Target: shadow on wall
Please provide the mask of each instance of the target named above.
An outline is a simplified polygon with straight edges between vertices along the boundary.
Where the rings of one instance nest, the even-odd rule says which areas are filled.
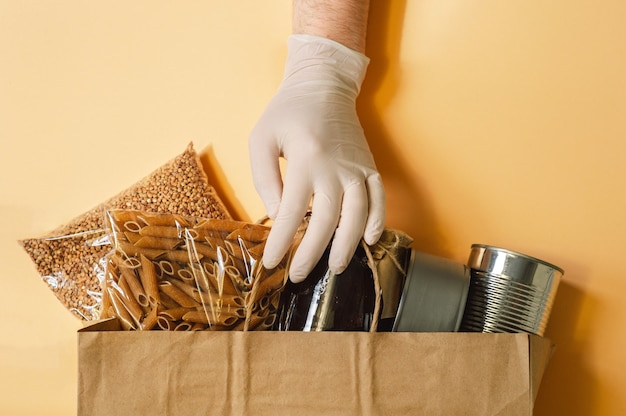
[[[412,149],[398,149],[394,143],[382,120],[381,115],[389,105],[399,86],[399,56],[406,1],[382,1],[371,3],[368,27],[366,54],[371,60],[358,101],[357,108],[363,128],[385,186],[387,197],[387,226],[405,232],[414,238],[413,249],[447,257],[445,236],[437,226],[436,217],[425,194],[398,155]]]
[[[235,220],[251,222],[251,220],[240,201],[237,199],[235,191],[232,188],[214,153],[213,147],[209,145],[199,153],[199,158],[207,177],[209,184],[212,185],[218,195],[224,204],[226,208]]]
[[[415,239],[413,247],[418,250],[449,258],[445,235],[437,223],[437,218],[426,193],[400,155],[414,150],[397,148],[381,116],[388,107],[401,84],[399,58],[406,1],[384,1],[371,3],[366,53],[371,60],[357,106],[361,122],[385,185],[387,196],[387,226],[406,232]],[[586,293],[569,284],[566,279],[560,285],[550,317],[550,324],[545,335],[556,343],[556,350],[543,378],[535,406],[535,415],[582,415],[593,414],[598,398],[598,384],[585,361],[586,342],[589,322],[596,306],[595,300]]]
[[[592,415],[598,410],[596,404],[598,389],[598,380],[594,379],[593,375],[586,364],[584,352],[590,350],[586,343],[597,302],[587,293],[568,283],[566,274],[560,284],[550,316],[550,320],[545,335],[556,343],[556,349],[544,375],[535,404],[534,414],[538,416],[569,415]],[[581,280],[572,278],[573,282]]]

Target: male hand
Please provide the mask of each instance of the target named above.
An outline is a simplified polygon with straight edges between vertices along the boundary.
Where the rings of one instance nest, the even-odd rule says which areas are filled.
[[[250,135],[249,148],[254,184],[265,205],[268,215],[274,222],[266,243],[263,261],[265,268],[274,268],[285,255],[308,210],[312,210],[309,225],[292,260],[289,272],[290,279],[295,283],[304,280],[318,261],[332,238],[329,266],[333,273],[339,274],[346,268],[361,239],[371,245],[377,242],[385,226],[385,191],[357,115],[355,105],[369,60],[363,55],[329,39],[307,35],[292,35],[289,39],[289,50],[283,81]],[[279,167],[279,157],[284,157],[287,161],[284,184]]]

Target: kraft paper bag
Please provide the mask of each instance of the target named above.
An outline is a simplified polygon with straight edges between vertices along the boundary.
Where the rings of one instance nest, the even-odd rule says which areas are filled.
[[[224,332],[118,331],[119,323],[112,320],[96,323],[78,332],[79,364],[78,415],[255,415],[417,415],[530,415],[543,373],[554,347],[548,339],[526,334],[306,332]]]

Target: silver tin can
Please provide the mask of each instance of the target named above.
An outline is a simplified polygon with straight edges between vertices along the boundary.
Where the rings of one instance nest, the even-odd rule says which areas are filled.
[[[468,264],[470,271],[470,286],[460,331],[469,332],[513,333],[517,332],[530,333],[543,336],[560,281],[564,273],[562,269],[545,261],[517,252],[497,247],[479,244],[474,244],[471,248]]]

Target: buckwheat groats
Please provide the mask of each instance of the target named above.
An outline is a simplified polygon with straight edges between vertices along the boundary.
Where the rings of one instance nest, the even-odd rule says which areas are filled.
[[[20,242],[33,261],[40,276],[66,308],[82,319],[91,320],[99,318],[99,307],[102,297],[101,279],[104,272],[105,262],[104,257],[112,248],[106,229],[104,217],[104,209],[130,209],[156,213],[163,213],[217,219],[232,219],[230,215],[213,187],[209,182],[191,142],[185,151],[124,191],[41,237],[25,239]]]

